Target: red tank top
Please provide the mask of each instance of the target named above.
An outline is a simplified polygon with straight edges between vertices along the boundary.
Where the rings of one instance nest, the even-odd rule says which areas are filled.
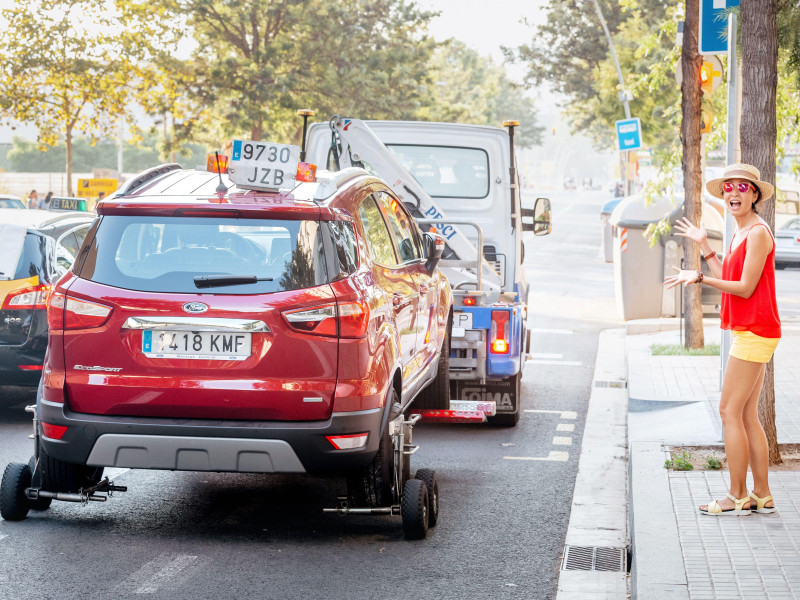
[[[752,296],[748,298],[726,293],[721,293],[721,328],[739,331],[749,331],[762,337],[781,338],[781,327],[777,304],[775,284],[775,266],[774,262],[775,242],[771,232],[763,223],[758,223],[752,227],[761,225],[766,227],[773,241],[773,247],[766,259],[759,281]],[[722,280],[737,281],[741,280],[746,253],[747,237],[734,250],[730,250],[723,262]]]

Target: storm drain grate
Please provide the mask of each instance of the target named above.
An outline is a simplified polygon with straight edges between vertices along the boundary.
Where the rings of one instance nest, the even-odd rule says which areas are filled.
[[[567,546],[563,563],[563,570],[607,571],[612,572],[623,572],[627,570],[626,563],[627,551],[623,548],[580,546]]]
[[[627,380],[620,380],[608,381],[598,380],[594,382],[594,387],[599,388],[611,388],[622,389],[627,388]]]

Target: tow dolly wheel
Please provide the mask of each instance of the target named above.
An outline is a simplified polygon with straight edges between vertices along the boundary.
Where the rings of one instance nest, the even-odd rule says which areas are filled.
[[[28,464],[16,463],[9,463],[5,469],[0,486],[0,515],[4,519],[10,521],[19,521],[24,519],[28,514],[30,507],[29,501],[25,493],[26,488],[31,486],[31,472]]]
[[[415,479],[423,481],[427,489],[428,495],[428,524],[429,528],[435,527],[438,521],[439,505],[439,494],[437,477],[435,470],[425,468],[417,470],[415,475]]]
[[[410,479],[404,483],[401,505],[401,513],[403,529],[406,539],[413,540],[425,539],[429,525],[428,492],[425,482],[419,479]]]
[[[28,500],[31,509],[33,510],[40,511],[47,510],[50,506],[52,502],[52,498],[45,498],[41,497],[35,500]],[[35,457],[32,456],[29,461],[28,466],[32,474],[32,478],[35,471],[36,461]]]

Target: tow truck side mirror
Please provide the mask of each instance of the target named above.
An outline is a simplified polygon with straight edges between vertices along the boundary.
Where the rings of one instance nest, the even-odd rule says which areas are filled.
[[[531,231],[537,236],[549,234],[552,230],[551,213],[551,207],[549,199],[545,198],[537,198],[533,209],[521,209],[522,231]]]
[[[444,237],[438,234],[429,232],[425,232],[423,235],[426,259],[425,267],[428,273],[432,275],[436,268],[440,260],[445,247],[446,241]]]

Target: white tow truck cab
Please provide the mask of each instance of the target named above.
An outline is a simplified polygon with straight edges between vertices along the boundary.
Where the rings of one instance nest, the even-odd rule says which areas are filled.
[[[517,121],[504,122],[505,129],[487,126],[426,122],[368,121],[335,116],[327,123],[312,123],[308,129],[306,152],[308,162],[333,170],[360,165],[386,181],[422,225],[433,226],[448,242],[440,267],[450,281],[456,302],[451,329],[449,365],[450,389],[421,394],[415,402],[415,412],[422,412],[424,420],[461,421],[489,421],[500,425],[515,426],[520,416],[520,381],[525,358],[530,346],[530,334],[526,327],[529,286],[522,265],[524,260],[523,231],[541,235],[551,232],[549,199],[537,199],[534,209],[522,209],[512,140]]]

